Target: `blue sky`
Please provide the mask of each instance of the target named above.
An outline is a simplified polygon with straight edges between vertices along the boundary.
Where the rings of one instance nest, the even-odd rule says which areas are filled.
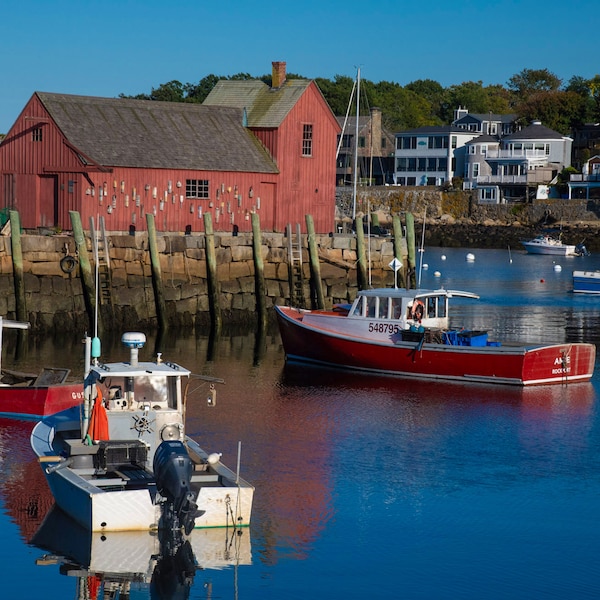
[[[418,79],[434,79],[444,86],[470,81],[505,85],[509,78],[524,69],[548,69],[566,82],[575,74],[589,79],[600,72],[597,56],[598,17],[596,4],[589,0],[573,0],[569,2],[522,0],[431,0],[424,2],[401,0],[307,0],[303,1],[181,0],[162,1],[154,0],[27,0],[4,3],[0,39],[0,59],[3,87],[0,97],[0,132],[7,132],[34,91],[115,97],[124,94],[147,93],[159,85],[175,79],[185,83],[196,83],[209,74],[225,76],[243,72],[258,76],[271,72],[271,61],[286,61],[288,71],[310,78],[332,78],[338,74],[354,77],[359,65],[362,77],[375,82],[385,80],[405,84]]]

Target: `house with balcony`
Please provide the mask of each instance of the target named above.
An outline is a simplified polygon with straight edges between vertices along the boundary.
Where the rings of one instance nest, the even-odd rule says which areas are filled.
[[[571,173],[569,182],[567,182],[568,198],[591,199],[591,198],[600,199],[600,155],[595,155],[583,164],[581,174]]]
[[[341,132],[338,136],[338,148],[336,160],[336,186],[343,186],[351,185],[354,180],[355,153],[358,180],[362,182],[370,182],[374,185],[382,185],[393,182],[394,160],[394,135],[383,127],[381,108],[372,107],[368,116],[359,116],[357,125],[356,116],[342,117],[336,116]],[[356,132],[358,128],[358,138]]]
[[[452,182],[453,178],[464,178],[466,171],[467,145],[471,140],[486,135],[489,141],[517,132],[517,114],[502,115],[493,113],[481,114],[469,113],[468,108],[460,107],[455,110],[452,124],[448,126],[429,126],[417,128],[396,134],[395,167],[394,182],[399,185],[437,186]]]
[[[560,171],[571,164],[572,139],[542,125],[540,121],[534,121],[531,125],[502,137],[485,134],[474,138],[466,143],[467,148],[463,188],[476,190],[479,202],[498,203],[513,200],[527,200],[536,196],[538,186],[550,184]]]
[[[453,177],[462,177],[465,171],[466,144],[478,134],[463,128],[452,125],[444,126],[426,126],[405,131],[396,134],[394,184],[408,186],[440,186],[452,181]]]
[[[573,129],[572,166],[578,170],[583,171],[584,166],[591,157],[594,157],[600,153],[600,123],[586,123]]]

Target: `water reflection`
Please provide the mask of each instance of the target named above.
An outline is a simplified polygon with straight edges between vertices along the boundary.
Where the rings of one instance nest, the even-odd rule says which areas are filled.
[[[598,535],[596,512],[600,451],[597,372],[591,384],[526,388],[398,379],[286,364],[277,330],[237,332],[216,338],[172,331],[159,342],[163,356],[199,373],[224,379],[216,407],[207,407],[206,388],[197,388],[188,403],[187,431],[209,451],[222,452],[225,462],[236,464],[238,440],[242,442],[240,474],[256,486],[252,522],[252,564],[240,569],[240,597],[287,598],[297,590],[313,598],[346,598],[367,596],[425,598],[446,597],[478,598],[491,596],[522,598],[545,597],[550,589],[556,597],[596,597],[599,572],[593,549]],[[472,319],[474,330],[490,328],[497,339],[600,341],[600,306],[598,299],[576,298],[569,291],[568,265],[556,278],[542,261],[513,254],[513,267],[503,265],[504,258],[476,252],[476,263],[467,265],[460,250],[437,266],[429,249],[425,255],[430,265],[424,286],[437,287],[431,273],[440,268],[444,287],[480,292],[482,300],[457,306],[457,317]],[[24,541],[30,541],[53,502],[28,444],[30,423],[0,426],[0,471],[6,483],[0,491],[6,514],[0,514],[0,533],[11,529],[9,519],[19,524]],[[3,362],[19,370],[37,371],[40,365],[66,366],[79,375],[83,369],[81,339],[29,340],[24,352],[16,358],[14,344]],[[91,570],[85,559],[66,557],[72,579],[60,576],[56,567],[34,566],[31,547],[22,549],[6,548],[5,564],[23,563],[24,581],[69,582]],[[212,570],[193,539],[194,559],[207,570],[195,572],[189,597],[216,597],[238,574],[233,560],[222,571]],[[102,339],[104,352],[114,360],[127,359],[117,340]],[[223,554],[236,557],[235,538],[215,543]],[[153,573],[138,565],[148,583],[134,583],[148,597]],[[150,537],[135,543],[148,556],[146,545],[158,541]],[[34,557],[55,553],[50,543],[45,550],[34,550]],[[151,354],[153,337],[150,333],[145,351]],[[23,581],[12,584],[16,598]],[[89,540],[90,549],[105,542]]]
[[[0,495],[6,512],[14,523],[18,525],[23,541],[28,542],[41,523],[54,502],[42,472],[30,447],[29,438],[35,422],[0,418],[0,468],[3,484],[0,488]]]
[[[82,600],[93,600],[104,597],[127,599],[131,597],[167,600],[184,599],[188,597],[198,570],[232,568],[251,564],[250,534],[248,530],[223,528],[203,530],[193,530],[189,538],[179,539],[175,543],[161,535],[149,532],[120,532],[94,533],[84,529],[55,507],[49,513],[31,541],[33,545],[47,552],[35,562],[40,566],[58,564],[61,575],[76,577],[77,583],[76,597]]]

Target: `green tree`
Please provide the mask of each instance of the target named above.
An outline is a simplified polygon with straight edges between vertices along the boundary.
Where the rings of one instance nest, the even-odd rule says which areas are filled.
[[[407,90],[428,101],[431,107],[431,114],[432,124],[442,124],[442,115],[446,113],[448,104],[447,95],[447,91],[443,88],[441,84],[436,81],[429,79],[416,80],[406,85],[404,89]]]
[[[320,78],[316,78],[315,81],[335,115],[340,116],[346,114],[353,90],[355,80],[347,76],[340,75],[336,75],[333,81],[328,79]],[[353,108],[351,114],[355,114],[357,109]],[[354,97],[353,105],[356,106],[356,98]]]
[[[481,81],[476,82],[468,81],[457,85],[453,85],[446,89],[448,102],[442,117],[445,123],[451,123],[454,117],[454,110],[460,107],[468,108],[469,112],[479,114],[488,113],[490,109],[489,96]]]
[[[201,79],[197,84],[193,84],[189,83],[184,86],[186,97],[189,101],[201,103],[203,102],[219,80],[223,78],[213,74],[210,74]]]
[[[525,122],[529,123],[534,120],[539,120],[547,127],[565,135],[569,134],[574,126],[580,123],[581,114],[584,107],[584,102],[580,95],[574,92],[555,91],[544,91],[533,94],[518,105],[518,112]]]
[[[520,73],[513,75],[508,81],[507,86],[515,95],[523,100],[533,94],[540,92],[545,92],[556,91],[561,87],[562,80],[552,73],[547,69],[523,69]]]

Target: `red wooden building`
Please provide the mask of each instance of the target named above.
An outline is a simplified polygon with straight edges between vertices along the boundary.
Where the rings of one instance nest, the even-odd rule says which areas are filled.
[[[216,231],[251,230],[251,213],[258,212],[263,231],[282,231],[290,223],[304,223],[306,213],[313,216],[317,232],[333,232],[335,205],[335,145],[340,126],[313,80],[285,80],[285,63],[273,63],[274,84],[271,88],[260,81],[240,82],[220,82],[203,105],[80,96],[35,92],[0,145],[0,206],[18,210],[24,229],[49,228],[71,229],[69,210],[79,211],[85,225],[91,217],[103,216],[108,231],[126,231],[132,226],[142,231],[146,227],[145,213],[153,213],[158,231],[203,231],[203,215],[209,211]],[[230,84],[247,84],[245,101],[241,103],[238,88],[225,92]]]

